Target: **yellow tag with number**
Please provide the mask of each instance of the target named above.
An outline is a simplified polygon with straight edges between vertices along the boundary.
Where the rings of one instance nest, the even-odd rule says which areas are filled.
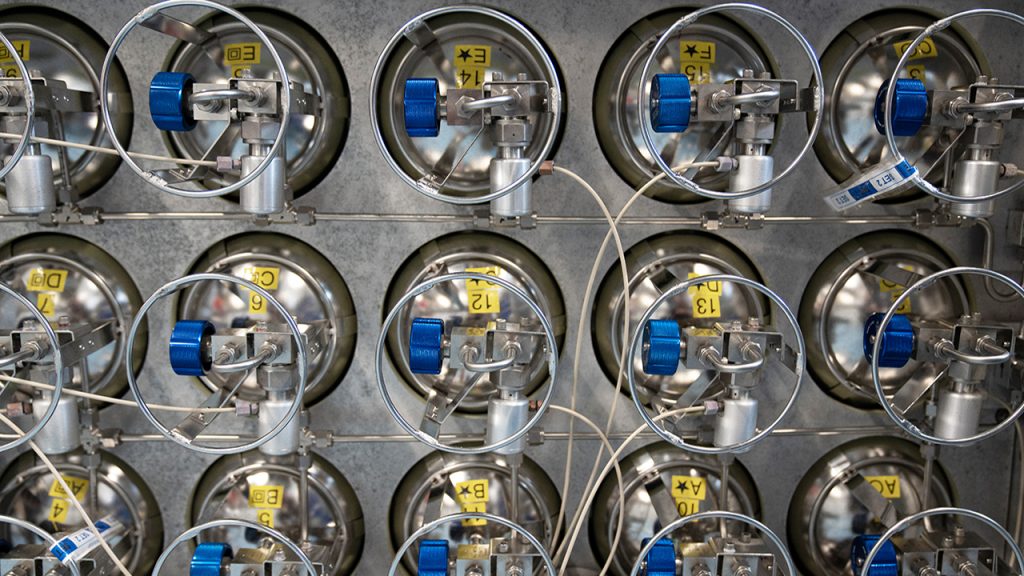
[[[469,503],[489,502],[489,482],[486,478],[479,480],[469,480],[461,482],[455,484],[455,494],[457,501],[464,504]]]
[[[677,510],[680,516],[686,516],[700,512],[700,503],[706,499],[707,495],[707,479],[702,477],[679,475],[673,475],[671,479],[671,493],[675,501]]]
[[[890,302],[895,302],[906,290],[905,286],[883,279],[879,279],[879,286],[882,292],[890,294]],[[895,311],[901,314],[908,314],[912,312],[911,302],[911,298],[906,298]]]
[[[693,312],[694,318],[717,318],[721,317],[720,297],[722,292],[722,284],[718,281],[706,282],[692,285],[688,288],[688,292],[691,296],[693,304]],[[688,275],[688,279],[698,278],[703,275],[691,271]]]
[[[267,291],[272,291],[277,289],[279,284],[280,268],[276,267],[262,267],[255,266],[243,268],[241,276]],[[249,301],[249,314],[259,314],[266,313],[268,305],[264,298],[254,292],[250,292]]]
[[[712,67],[716,59],[716,46],[715,42],[689,40],[681,40],[679,45],[680,53],[680,72],[688,76],[691,84],[707,84],[711,82]]]
[[[51,502],[48,515],[48,520],[55,523],[63,524],[67,522],[67,518],[71,505],[69,501],[59,498],[54,498]]]
[[[260,509],[257,513],[257,523],[263,526],[270,528],[274,528],[274,513],[272,509]]]
[[[265,486],[250,486],[248,503],[251,508],[265,509],[268,508],[278,509],[282,507],[284,492],[284,487],[279,485],[267,485]]]
[[[53,319],[55,315],[54,294],[42,292],[37,295],[37,308],[45,317]]]
[[[10,40],[16,52],[24,63],[30,60],[30,40]],[[5,78],[20,78],[20,71],[16,65],[4,65],[0,67]],[[0,63],[13,63],[13,58],[5,46],[0,45]]]
[[[35,268],[31,270],[26,281],[26,287],[28,291],[39,292],[63,292],[68,274],[68,270]]]
[[[482,280],[468,279],[466,281],[468,304],[468,312],[472,314],[488,314],[501,312],[500,299],[500,287],[496,284]],[[465,272],[496,276],[500,276],[502,269],[497,266],[488,266],[475,268],[466,268]]]
[[[455,76],[457,88],[469,89],[478,88],[484,83],[487,69],[491,66],[491,45],[467,45],[455,45],[454,50]]]
[[[901,497],[900,482],[900,476],[885,475],[883,476],[866,476],[864,477],[885,499],[898,499]]]
[[[461,511],[467,513],[471,512],[476,513],[486,513],[486,502],[479,502],[477,503],[466,503],[461,505]],[[463,527],[478,527],[487,525],[487,521],[483,519],[466,519],[461,522]]]
[[[64,481],[72,491],[75,498],[84,502],[84,498],[87,493],[90,480],[66,475],[61,475]],[[67,494],[57,479],[54,479],[48,493],[51,497],[55,498],[66,499],[72,496]]]
[[[261,43],[233,43],[224,46],[224,64],[231,67],[232,73],[232,77],[237,78],[241,77],[241,72],[250,69],[253,65],[261,63]]]
[[[937,48],[934,42],[931,38],[927,38],[918,45],[908,59],[910,61],[927,58],[933,58],[937,57]],[[913,42],[909,39],[908,41],[896,42],[893,46],[897,57],[901,58]]]

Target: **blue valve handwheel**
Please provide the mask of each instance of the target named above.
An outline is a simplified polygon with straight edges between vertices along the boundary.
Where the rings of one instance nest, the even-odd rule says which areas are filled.
[[[190,563],[189,576],[220,576],[223,560],[232,558],[233,554],[232,548],[228,544],[208,542],[206,543],[200,543],[196,548]]]
[[[678,323],[674,320],[662,320],[650,320],[645,327],[643,333],[642,366],[644,372],[650,375],[671,375],[676,373],[680,358],[681,332]]]
[[[690,118],[691,102],[691,91],[689,79],[685,74],[657,74],[652,79],[650,98],[650,119],[652,129],[658,133],[680,133],[687,130]]]
[[[448,541],[444,540],[422,540],[419,545],[417,572],[417,576],[448,576]]]
[[[440,100],[439,81],[434,78],[408,78],[405,83],[403,102],[406,133],[411,137],[435,137],[439,134],[440,122],[439,104]]]
[[[886,541],[874,559],[871,566],[865,571],[863,565],[871,549],[875,546],[879,539],[880,535],[859,535],[853,541],[851,553],[851,564],[854,576],[899,576],[899,570],[896,550],[891,541]]]
[[[878,360],[879,367],[886,368],[899,368],[905,366],[913,354],[915,342],[915,336],[912,324],[907,316],[902,314],[895,314],[891,319],[884,333],[880,335],[881,340],[880,353]],[[881,313],[875,313],[870,316],[865,324],[863,345],[866,358],[871,362],[874,344],[873,339],[885,314]]]
[[[647,555],[646,562],[646,576],[675,576],[676,572],[676,558],[674,544],[670,539],[664,538],[655,543]],[[646,546],[650,539],[645,539],[642,544]]]
[[[193,77],[189,73],[166,72],[158,72],[151,81],[149,96],[149,103],[151,118],[158,129],[166,131],[175,131],[180,132],[192,130],[196,125],[189,99],[191,95],[194,82]]]
[[[893,110],[888,116],[892,121],[892,128],[895,136],[914,136],[920,129],[929,115],[928,95],[923,82],[916,79],[905,78],[897,80],[893,103]],[[882,85],[877,94],[874,109],[874,122],[877,131],[884,135],[886,117],[884,110],[889,84],[887,80]]]
[[[207,321],[199,320],[181,320],[176,323],[172,332],[169,343],[169,361],[172,369],[177,375],[194,376],[202,376],[209,370],[212,360],[204,351],[204,341],[216,331],[213,324]]]
[[[414,318],[411,323],[409,342],[409,367],[412,372],[418,374],[440,374],[442,365],[443,352],[444,321],[435,318]]]

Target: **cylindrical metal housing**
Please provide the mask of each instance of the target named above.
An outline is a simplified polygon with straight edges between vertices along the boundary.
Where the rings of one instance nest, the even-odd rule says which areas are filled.
[[[989,160],[964,159],[957,162],[950,190],[951,194],[961,197],[968,198],[991,194],[997,190],[1001,163],[997,161]],[[987,218],[994,214],[994,201],[985,201],[970,203],[957,203],[950,206],[951,214],[972,218]]]
[[[16,214],[38,214],[53,210],[56,205],[56,195],[54,183],[54,175],[50,157],[42,154],[36,155],[25,154],[5,178],[6,190],[9,212]],[[4,158],[6,163],[10,158]]]
[[[715,425],[714,444],[717,448],[735,445],[745,441],[754,436],[756,430],[758,401],[753,398],[729,398],[722,401],[724,405],[722,412],[718,416]]]
[[[488,404],[486,438],[486,443],[491,444],[510,437],[525,426],[529,417],[529,400],[523,397],[512,399],[492,398]],[[526,445],[526,435],[507,446],[493,451],[496,454],[505,455],[518,454],[522,453]]]
[[[965,159],[956,163],[956,168],[953,172],[953,182],[950,186],[950,193],[964,198],[972,198],[993,193],[999,184],[999,175],[1000,163],[994,160],[977,160]],[[994,201],[989,200],[985,202],[967,202],[959,204],[953,204],[948,208],[951,213],[969,218],[987,218],[993,215],[996,207]]]
[[[490,205],[492,214],[499,217],[506,218],[529,216],[532,212],[532,182],[528,180],[523,184],[509,193],[492,201]],[[491,190],[499,190],[528,172],[532,161],[528,158],[509,158],[499,157],[492,160],[490,164],[490,184]]]
[[[52,417],[35,437],[35,442],[45,454],[51,455],[62,454],[73,451],[81,445],[81,426],[77,401],[74,397],[62,393]],[[52,395],[47,391],[43,397],[37,398],[33,401],[33,419],[37,422],[45,414],[52,402]]]
[[[940,438],[949,439],[956,439],[969,437],[978,433],[982,408],[984,401],[984,394],[976,390],[961,392],[947,389],[940,392],[938,400],[937,413],[935,424],[935,435]]]
[[[730,173],[729,190],[735,192],[751,189],[773,179],[774,168],[773,157],[765,155],[737,155],[736,159],[738,163],[736,170]],[[731,212],[741,214],[762,214],[768,211],[771,205],[772,189],[744,198],[733,199],[728,201],[728,207]]]
[[[283,211],[285,200],[285,189],[286,165],[284,159],[279,156],[272,160],[269,166],[252,182],[240,190],[240,204],[246,212],[254,214],[274,214]],[[261,156],[246,155],[241,157],[241,176],[244,177],[253,172],[265,157]]]
[[[259,451],[268,456],[282,456],[292,454],[298,450],[301,421],[300,415],[296,414],[280,433],[259,447]],[[258,435],[262,435],[272,430],[275,426],[287,413],[293,401],[289,394],[289,398],[269,399],[260,401],[258,419]]]

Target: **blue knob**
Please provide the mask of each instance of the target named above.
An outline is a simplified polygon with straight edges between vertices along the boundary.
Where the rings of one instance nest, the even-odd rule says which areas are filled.
[[[674,545],[670,539],[664,538],[655,543],[655,544],[648,553],[646,559],[646,576],[675,576],[676,572],[676,559]],[[642,544],[646,546],[650,539],[645,539]]]
[[[651,126],[654,131],[660,133],[680,133],[687,130],[690,118],[691,100],[691,92],[689,78],[683,74],[656,74],[652,80],[650,99],[650,110]]]
[[[190,376],[203,376],[210,368],[211,360],[204,350],[204,341],[215,332],[215,328],[211,322],[199,320],[181,320],[176,323],[172,332],[169,343],[169,360],[171,368],[176,374]]]
[[[436,318],[414,318],[411,324],[409,342],[409,365],[412,372],[419,374],[440,374],[442,365],[443,353],[444,321]]]
[[[915,336],[913,328],[908,317],[902,314],[894,314],[881,337],[880,355],[878,359],[878,366],[885,368],[900,368],[907,364],[914,351]],[[863,345],[866,358],[871,362],[875,337],[885,313],[875,313],[870,316],[865,324]]]
[[[435,137],[439,134],[440,122],[439,104],[440,96],[438,80],[433,78],[410,78],[406,80],[403,101],[405,124],[407,134],[411,137]]]
[[[899,576],[896,550],[891,541],[886,541],[876,555],[871,565],[865,572],[863,565],[870,551],[880,539],[880,535],[859,535],[853,541],[851,553],[851,564],[854,576]]]
[[[929,105],[927,92],[922,81],[916,79],[904,78],[897,80],[893,103],[893,111],[887,115],[892,121],[892,128],[895,136],[913,136],[920,130],[929,113]],[[879,133],[884,134],[886,117],[884,110],[889,84],[888,80],[882,84],[877,94],[874,109],[874,121],[876,129]]]
[[[233,554],[232,549],[227,543],[200,543],[196,548],[190,563],[190,576],[220,576],[223,560],[232,558]]]
[[[642,364],[644,372],[650,375],[671,375],[676,373],[679,364],[681,339],[679,324],[674,320],[651,320],[646,325],[643,332]]]
[[[154,77],[150,84],[149,99],[150,114],[154,123],[160,130],[181,132],[192,130],[196,125],[189,100],[194,82],[193,78],[189,73],[159,72]]]
[[[448,576],[448,542],[445,540],[422,540],[419,545],[417,572],[417,576]]]

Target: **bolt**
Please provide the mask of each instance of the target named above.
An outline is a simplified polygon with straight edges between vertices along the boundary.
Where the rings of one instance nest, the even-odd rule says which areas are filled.
[[[503,74],[500,72],[492,72],[491,82],[499,82],[503,81]]]
[[[499,542],[498,549],[499,553],[508,553],[510,548],[509,543],[507,540],[503,540]]]
[[[524,72],[521,72],[517,74],[517,80],[520,81],[526,81],[530,78],[528,74]]]
[[[735,543],[731,540],[725,540],[723,546],[723,552],[727,554],[732,554],[736,552]]]

